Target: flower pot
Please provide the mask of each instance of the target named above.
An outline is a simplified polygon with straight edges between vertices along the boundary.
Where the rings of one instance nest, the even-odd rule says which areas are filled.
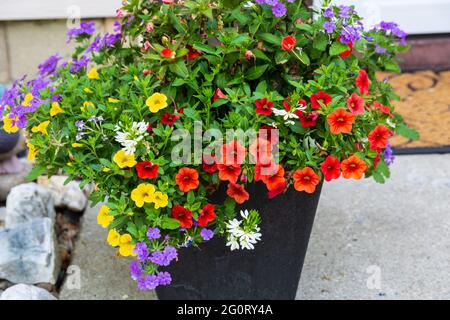
[[[187,300],[202,299],[222,300],[227,299],[295,299],[297,289],[309,239],[321,191],[321,184],[313,195],[296,191],[292,187],[283,194],[271,200],[267,196],[267,191],[264,185],[259,183],[249,185],[247,189],[251,199],[236,209],[259,209],[262,220],[261,226],[262,240],[256,244],[254,250],[230,251],[230,248],[225,246],[225,239],[217,237],[197,248],[184,248],[179,250],[179,259],[166,269],[171,272],[173,281],[171,286],[156,288],[159,299]],[[220,190],[213,195],[211,200],[218,204],[226,198],[225,186],[223,184]]]
[[[22,135],[21,131],[14,133],[10,134],[5,132],[2,128],[3,128],[3,123],[4,122],[0,121],[0,160],[8,159],[9,158],[18,152],[21,147],[23,143],[21,136]]]

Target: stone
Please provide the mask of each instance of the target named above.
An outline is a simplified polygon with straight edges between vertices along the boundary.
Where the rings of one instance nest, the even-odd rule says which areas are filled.
[[[29,221],[35,218],[42,217],[48,217],[53,222],[55,218],[55,213],[53,197],[51,191],[35,183],[27,183],[14,187],[11,191],[7,198],[6,207],[6,214],[5,225],[7,228],[11,228],[15,226]]]
[[[155,291],[143,292],[138,290],[136,282],[131,279],[128,266],[133,258],[117,257],[117,249],[113,248],[107,244],[106,239],[108,231],[97,224],[96,220],[100,205],[92,208],[88,208],[85,212],[82,219],[82,227],[72,256],[72,260],[67,272],[68,274],[62,287],[59,296],[60,300],[121,300],[125,299],[136,300],[151,300],[156,299]]]
[[[19,159],[22,166],[22,170],[18,173],[10,174],[0,174],[0,202],[5,201],[12,188],[21,184],[26,183],[26,177],[32,169],[32,165],[25,159]]]
[[[54,202],[55,208],[66,208],[72,211],[79,212],[83,212],[87,204],[87,198],[84,190],[81,190],[78,182],[72,181],[65,185],[64,184],[68,177],[66,176],[53,176],[50,178],[42,176],[38,180],[38,184],[42,185],[46,187],[52,191]]]
[[[0,207],[0,229],[4,228],[6,213],[6,207]]]
[[[0,300],[57,300],[57,298],[51,294],[46,290],[32,285],[22,284],[18,284],[9,288],[2,293],[0,297]]]
[[[60,263],[55,236],[53,221],[49,218],[35,218],[31,221],[25,222],[10,229],[0,230],[0,279],[6,279],[11,282],[16,283],[36,284],[37,283],[48,283],[55,284],[58,276]]]

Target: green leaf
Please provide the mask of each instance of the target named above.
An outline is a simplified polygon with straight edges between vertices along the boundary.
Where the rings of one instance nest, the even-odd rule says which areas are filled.
[[[173,230],[180,228],[180,223],[178,220],[171,218],[167,216],[164,216],[162,219],[161,227],[164,229]]]
[[[297,29],[305,31],[309,33],[313,33],[314,31],[313,27],[309,24],[303,23],[299,24],[296,24],[296,27]]]
[[[314,39],[313,46],[314,48],[321,51],[325,51],[326,48],[328,44],[328,38],[325,34],[321,33]]]
[[[203,44],[199,43],[195,43],[193,46],[193,48],[200,51],[204,53],[215,55],[217,55],[216,50],[215,48],[208,45]]]
[[[348,45],[338,42],[334,42],[331,46],[329,53],[331,56],[335,56],[341,54],[341,53],[346,51],[350,49]]]
[[[269,65],[267,63],[266,65],[256,66],[249,69],[246,74],[246,78],[250,80],[254,80],[257,79],[262,76],[267,69]]]
[[[36,180],[37,178],[46,172],[47,168],[44,166],[35,166],[26,177],[26,180],[29,182]]]
[[[279,37],[269,33],[263,33],[258,35],[259,38],[267,42],[272,44],[281,45],[281,43],[282,39]]]
[[[390,71],[396,73],[400,73],[401,71],[400,67],[397,62],[396,62],[392,60],[385,62],[384,65],[386,71]]]
[[[125,222],[128,218],[128,216],[121,216],[119,217],[114,219],[111,223],[109,227],[110,229],[114,229],[124,224]]]
[[[189,74],[189,73],[184,61],[180,59],[175,63],[170,64],[169,66],[169,70],[182,78],[187,78]]]
[[[275,60],[276,64],[283,64],[287,63],[290,57],[290,54],[288,52],[284,51],[278,51],[275,56]]]
[[[267,85],[266,81],[261,81],[257,86],[255,90],[255,92],[263,94],[267,91]]]
[[[404,124],[398,124],[395,131],[402,136],[408,139],[413,140],[419,140],[420,138],[420,134],[415,129],[411,128]]]
[[[302,63],[304,63],[306,65],[310,65],[310,60],[308,56],[304,51],[300,51],[298,54],[299,57]]]
[[[252,51],[255,57],[258,59],[269,61],[272,61],[267,55],[260,50],[256,49]]]

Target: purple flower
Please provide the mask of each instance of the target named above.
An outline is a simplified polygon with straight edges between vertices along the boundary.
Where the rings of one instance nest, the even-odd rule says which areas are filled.
[[[204,241],[208,241],[212,239],[214,235],[214,232],[213,231],[206,228],[205,228],[201,231],[200,235],[203,239]]]
[[[141,290],[152,290],[156,288],[159,284],[159,278],[155,275],[146,275],[148,276],[144,276],[138,279],[138,288]]]
[[[324,23],[324,28],[328,34],[329,34],[333,33],[336,27],[336,24],[333,22],[328,21]]]
[[[272,7],[272,13],[273,13],[275,17],[281,17],[285,15],[287,11],[286,7],[283,3],[279,3]]]
[[[177,250],[173,247],[171,246],[167,246],[164,250],[164,254],[165,254],[167,259],[171,261],[171,260],[176,259],[178,255],[177,254]]]
[[[397,27],[398,25],[394,22],[388,22],[382,21],[377,27],[386,31],[389,31]]]
[[[256,0],[256,3],[260,5],[261,5],[265,4],[265,0]]]
[[[277,0],[265,0],[265,3],[270,6],[274,6],[278,4],[280,2]]]
[[[335,16],[333,11],[332,7],[330,7],[326,9],[323,14],[324,17],[330,19],[334,17]]]
[[[341,38],[341,42],[348,45],[350,43],[354,44],[357,40],[361,38],[361,36],[360,31],[351,26],[346,26],[344,25],[342,29]]]
[[[149,255],[149,252],[146,243],[142,242],[138,242],[133,250],[134,253],[136,254],[139,261],[142,262],[146,261]]]
[[[40,75],[43,76],[49,75],[54,73],[57,67],[58,62],[62,59],[58,54],[56,54],[49,57],[49,58],[38,66],[39,72]]]
[[[75,122],[75,126],[77,127],[79,131],[84,129],[85,125],[84,121],[80,120]]]
[[[146,235],[149,240],[159,239],[161,237],[160,230],[157,228],[149,228]]]
[[[170,285],[172,281],[172,279],[170,273],[166,272],[159,272],[157,276],[159,285]]]
[[[374,37],[370,36],[364,36],[364,39],[369,42],[373,42],[374,41]]]
[[[394,163],[395,157],[392,149],[389,143],[388,143],[384,152],[384,159],[387,165],[390,165]]]
[[[136,261],[134,261],[130,263],[129,266],[131,277],[134,281],[135,280],[139,279],[142,275],[143,274],[141,268],[140,264]]]
[[[57,95],[52,96],[51,101],[53,102],[57,102],[61,101],[62,97],[60,94],[55,94]]]
[[[73,61],[71,66],[70,68],[70,72],[72,73],[76,73],[81,69],[87,66],[90,61],[90,59],[86,56],[82,55],[80,58]]]
[[[382,47],[378,44],[376,44],[375,48],[375,52],[381,54],[386,54],[387,50],[387,49]]]
[[[168,246],[162,251],[157,251],[153,252],[149,258],[151,262],[161,266],[168,266],[171,262],[173,260],[177,258],[177,252],[175,248],[170,246]]]
[[[93,21],[89,22],[81,22],[79,27],[77,28],[72,28],[68,31],[67,35],[69,38],[68,42],[69,42],[74,38],[78,37],[82,35],[91,35],[96,32],[95,31],[95,23],[96,22]]]
[[[102,116],[98,117],[97,116],[93,116],[91,117],[87,120],[96,124],[103,122],[104,118]]]
[[[339,16],[341,18],[349,18],[351,13],[353,13],[353,8],[349,6],[342,5],[337,7],[340,9]]]

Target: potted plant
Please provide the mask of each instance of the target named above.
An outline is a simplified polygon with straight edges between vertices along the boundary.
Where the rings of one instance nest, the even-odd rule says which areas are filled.
[[[11,127],[26,127],[30,135],[28,143],[30,158],[37,159],[30,180],[45,172],[51,175],[63,170],[72,179],[81,179],[81,187],[94,181],[96,188],[90,199],[94,203],[106,201],[99,212],[98,223],[109,230],[107,242],[118,249],[120,255],[133,257],[130,267],[131,276],[141,290],[157,289],[161,298],[187,299],[192,298],[294,298],[323,181],[372,177],[381,184],[389,175],[389,164],[392,158],[388,141],[394,132],[412,138],[417,135],[394,110],[391,101],[398,98],[389,84],[376,78],[376,71],[400,71],[395,58],[398,52],[406,50],[405,35],[395,23],[383,23],[364,31],[361,19],[351,7],[330,5],[328,1],[316,13],[298,1],[257,0],[253,2],[197,0],[183,1],[148,1],[128,0],[119,11],[113,34],[95,35],[95,23],[83,22],[67,34],[79,44],[70,61],[63,61],[57,54],[41,64],[36,79],[18,81],[9,90],[0,104]]]

